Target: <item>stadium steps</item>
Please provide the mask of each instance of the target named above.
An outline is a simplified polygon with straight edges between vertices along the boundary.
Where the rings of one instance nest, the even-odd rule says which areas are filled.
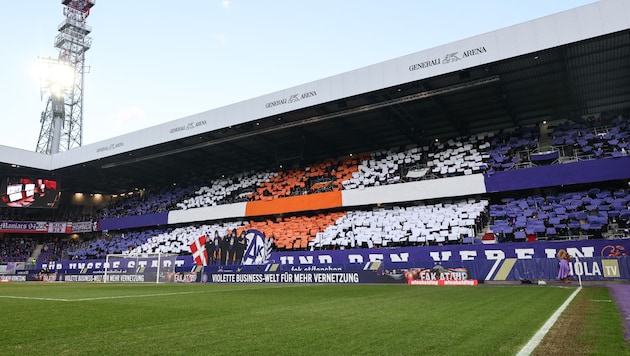
[[[42,244],[38,244],[33,251],[27,262],[30,262],[37,259],[40,254],[42,250],[44,245]]]

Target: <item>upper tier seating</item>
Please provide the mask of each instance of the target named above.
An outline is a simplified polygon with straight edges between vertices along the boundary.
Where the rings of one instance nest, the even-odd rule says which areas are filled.
[[[117,200],[111,205],[101,210],[99,213],[100,218],[114,218],[163,212],[170,210],[175,208],[175,203],[194,193],[195,190],[199,188],[195,185],[182,186],[176,185],[174,186],[166,187],[154,192],[145,191],[143,194],[131,194],[124,198]]]
[[[490,175],[497,171],[531,166],[535,150],[539,150],[540,130],[538,125],[510,130],[480,133],[465,137],[434,142],[428,146],[419,147],[412,145],[399,149],[381,150],[339,159],[331,159],[301,168],[295,168],[273,172],[249,172],[217,179],[200,185],[183,187],[132,197],[117,203],[102,213],[103,219],[165,211],[171,209],[187,209],[258,200],[269,200],[298,195],[339,190],[362,189],[375,186],[426,179],[483,173]],[[628,139],[630,123],[626,116],[603,116],[584,123],[568,123],[551,127],[550,143],[567,145],[572,143],[571,148],[579,151],[582,157],[587,153],[593,158],[613,157],[627,154]],[[547,157],[539,154],[537,158]]]
[[[592,117],[587,120],[579,122],[572,122],[568,121],[555,126],[551,135],[550,144],[558,146],[564,146],[567,153],[581,159],[587,159],[624,156],[627,155],[630,148],[630,121],[627,116],[622,116],[602,115],[596,118]]]
[[[215,206],[227,203],[232,203],[245,201],[249,201],[254,194],[256,188],[279,174],[278,173],[266,172],[256,173],[252,172],[248,172],[231,177],[218,179],[212,182],[212,184],[203,186],[194,192],[194,196],[177,203],[177,208],[183,210],[202,207]]]
[[[428,159],[427,166],[436,177],[445,177],[459,175],[467,175],[475,173],[481,173],[487,169],[487,161],[490,157],[487,152],[490,145],[489,141],[495,134],[488,132],[478,134],[464,138],[460,137],[455,140],[449,140],[444,143],[437,143],[434,147],[432,151],[427,154]],[[422,149],[429,152],[430,146],[426,146]]]
[[[510,131],[500,132],[492,137],[490,143],[488,153],[490,157],[486,162],[490,171],[490,175],[494,171],[499,171],[512,169],[518,167],[523,161],[527,160],[528,152],[539,147],[538,138],[540,134],[540,130],[538,126],[520,127]]]

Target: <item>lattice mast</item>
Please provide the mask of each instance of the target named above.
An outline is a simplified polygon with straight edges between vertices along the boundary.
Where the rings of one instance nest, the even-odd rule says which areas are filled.
[[[58,61],[68,64],[74,71],[73,84],[66,88],[61,95],[54,95],[49,91],[43,90],[48,96],[45,109],[40,116],[41,128],[36,151],[41,153],[50,154],[68,150],[82,145],[83,129],[83,98],[85,63],[85,52],[91,47],[92,39],[88,36],[92,28],[86,24],[86,20],[90,13],[90,9],[94,6],[96,0],[62,0],[61,2],[64,6],[63,12],[66,18],[58,27],[58,34],[55,38],[55,47],[59,50]]]

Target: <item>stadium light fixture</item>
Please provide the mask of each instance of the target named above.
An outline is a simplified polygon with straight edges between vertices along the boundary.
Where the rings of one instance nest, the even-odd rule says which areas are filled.
[[[48,92],[53,95],[59,97],[63,95],[63,93],[74,85],[74,67],[68,62],[61,60],[49,58],[38,58],[37,73],[40,80],[40,88],[42,96],[44,92]]]
[[[73,89],[74,83],[74,67],[67,62],[61,59],[39,58],[38,63],[37,70],[40,80],[40,95],[43,100],[44,94],[50,95],[48,98],[51,109],[51,141],[46,152],[51,153],[56,153],[60,151],[61,141],[61,134],[64,124],[66,115],[65,110],[65,93]]]

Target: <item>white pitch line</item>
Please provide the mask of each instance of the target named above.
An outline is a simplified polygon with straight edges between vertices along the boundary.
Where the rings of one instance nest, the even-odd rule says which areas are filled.
[[[196,292],[182,292],[162,293],[146,294],[132,295],[110,296],[102,297],[82,298],[72,299],[67,301],[85,301],[104,300],[134,298],[154,297],[161,296],[168,296],[179,295],[192,294],[205,293],[198,291]]]
[[[10,299],[14,299],[33,300],[38,300],[57,301],[70,301],[69,299],[55,298],[32,297],[16,296],[0,295],[0,298]]]
[[[12,299],[35,300],[59,301],[64,302],[86,301],[116,299],[131,298],[151,297],[162,296],[181,295],[186,294],[205,293],[203,292],[175,292],[171,293],[160,293],[150,294],[132,295],[110,296],[103,297],[81,298],[72,299],[62,298],[53,298],[35,297],[13,296],[4,296],[0,295],[0,298]]]
[[[570,303],[582,288],[580,285],[569,297],[554,313],[536,333],[529,341],[516,355],[521,356],[530,355],[540,343],[551,328]]]
[[[101,300],[123,299],[128,298],[136,298],[151,297],[168,296],[179,295],[208,293],[229,292],[249,290],[268,289],[284,288],[294,286],[288,284],[286,285],[280,285],[271,287],[259,288],[245,288],[239,289],[217,290],[198,291],[182,292],[160,293],[147,294],[131,295],[109,296],[102,297],[80,298],[73,299],[59,298],[30,297],[20,296],[16,296],[0,295],[0,298],[11,299],[36,300],[41,300],[65,302],[90,301]]]

